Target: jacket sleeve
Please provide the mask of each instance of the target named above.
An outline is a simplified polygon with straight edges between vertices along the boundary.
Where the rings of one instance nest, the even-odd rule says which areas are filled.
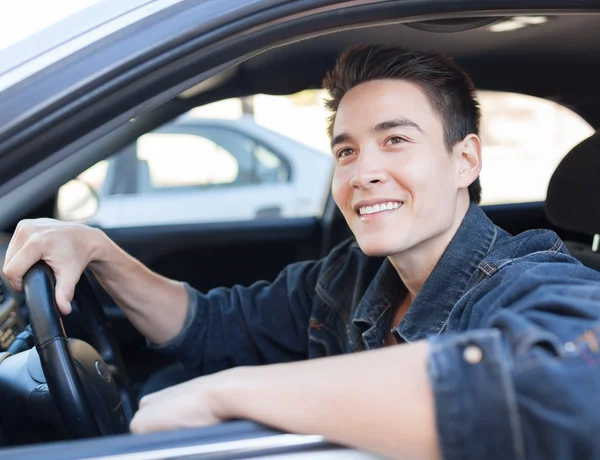
[[[148,344],[150,348],[171,356],[179,361],[188,369],[204,375],[240,365],[254,365],[299,360],[307,357],[308,328],[309,316],[318,275],[323,261],[298,262],[286,267],[273,282],[259,281],[247,287],[237,285],[231,288],[215,288],[204,294],[186,284],[189,299],[188,312],[181,332],[168,343],[160,345]]]
[[[482,282],[467,295],[461,313],[448,323],[462,326],[448,329],[464,329],[467,322],[466,332],[452,332],[429,338],[428,372],[435,399],[438,435],[441,451],[445,459],[563,459],[600,458],[600,315],[600,273],[576,264],[575,263],[522,263],[517,266],[504,268],[491,278]]]

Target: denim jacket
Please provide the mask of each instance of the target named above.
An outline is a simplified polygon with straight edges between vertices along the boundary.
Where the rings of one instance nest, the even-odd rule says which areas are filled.
[[[435,400],[437,427],[441,452],[446,459],[567,459],[600,458],[600,273],[586,268],[570,255],[554,232],[534,229],[513,237],[492,223],[478,206],[472,204],[460,227],[398,326],[391,330],[399,343],[429,340],[428,373]],[[240,365],[255,365],[321,357],[382,347],[405,288],[388,259],[367,257],[351,239],[337,246],[325,259],[296,263],[286,267],[273,282],[259,281],[248,287],[216,288],[203,295],[187,285],[190,303],[182,333],[166,345],[155,347],[204,374]]]

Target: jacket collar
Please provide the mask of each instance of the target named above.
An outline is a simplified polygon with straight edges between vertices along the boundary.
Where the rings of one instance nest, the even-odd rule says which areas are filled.
[[[419,292],[408,311],[400,323],[393,331],[407,342],[422,339],[431,334],[439,334],[444,330],[447,320],[454,305],[466,291],[477,271],[477,267],[490,251],[497,237],[498,229],[476,204],[471,204],[458,230]],[[406,289],[390,261],[386,258],[375,277],[368,287],[353,316],[353,325],[350,329],[350,342],[354,344],[362,343],[366,348],[377,348],[381,346],[389,329],[391,319],[400,300]]]

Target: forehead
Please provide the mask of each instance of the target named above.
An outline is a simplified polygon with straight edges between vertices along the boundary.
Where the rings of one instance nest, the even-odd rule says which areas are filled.
[[[333,129],[334,136],[343,132],[348,133],[356,133],[368,130],[383,121],[403,118],[411,120],[423,127],[433,128],[436,124],[441,126],[441,120],[433,109],[425,92],[416,84],[402,80],[373,80],[356,86],[346,93],[340,102],[335,118]]]

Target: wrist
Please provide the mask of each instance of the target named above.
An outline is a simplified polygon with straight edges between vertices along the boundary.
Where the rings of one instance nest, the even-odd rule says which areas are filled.
[[[110,241],[106,234],[102,230],[91,227],[87,227],[85,236],[83,237],[90,241],[90,249],[87,263],[92,269],[96,266],[109,259]]]
[[[257,372],[260,372],[261,366],[254,366],[252,367],[238,367],[223,371],[214,375],[215,379],[212,389],[211,400],[213,404],[212,410],[214,414],[222,420],[235,419],[248,419],[252,418],[249,408],[248,402],[257,397],[253,393],[253,389],[257,387]]]

